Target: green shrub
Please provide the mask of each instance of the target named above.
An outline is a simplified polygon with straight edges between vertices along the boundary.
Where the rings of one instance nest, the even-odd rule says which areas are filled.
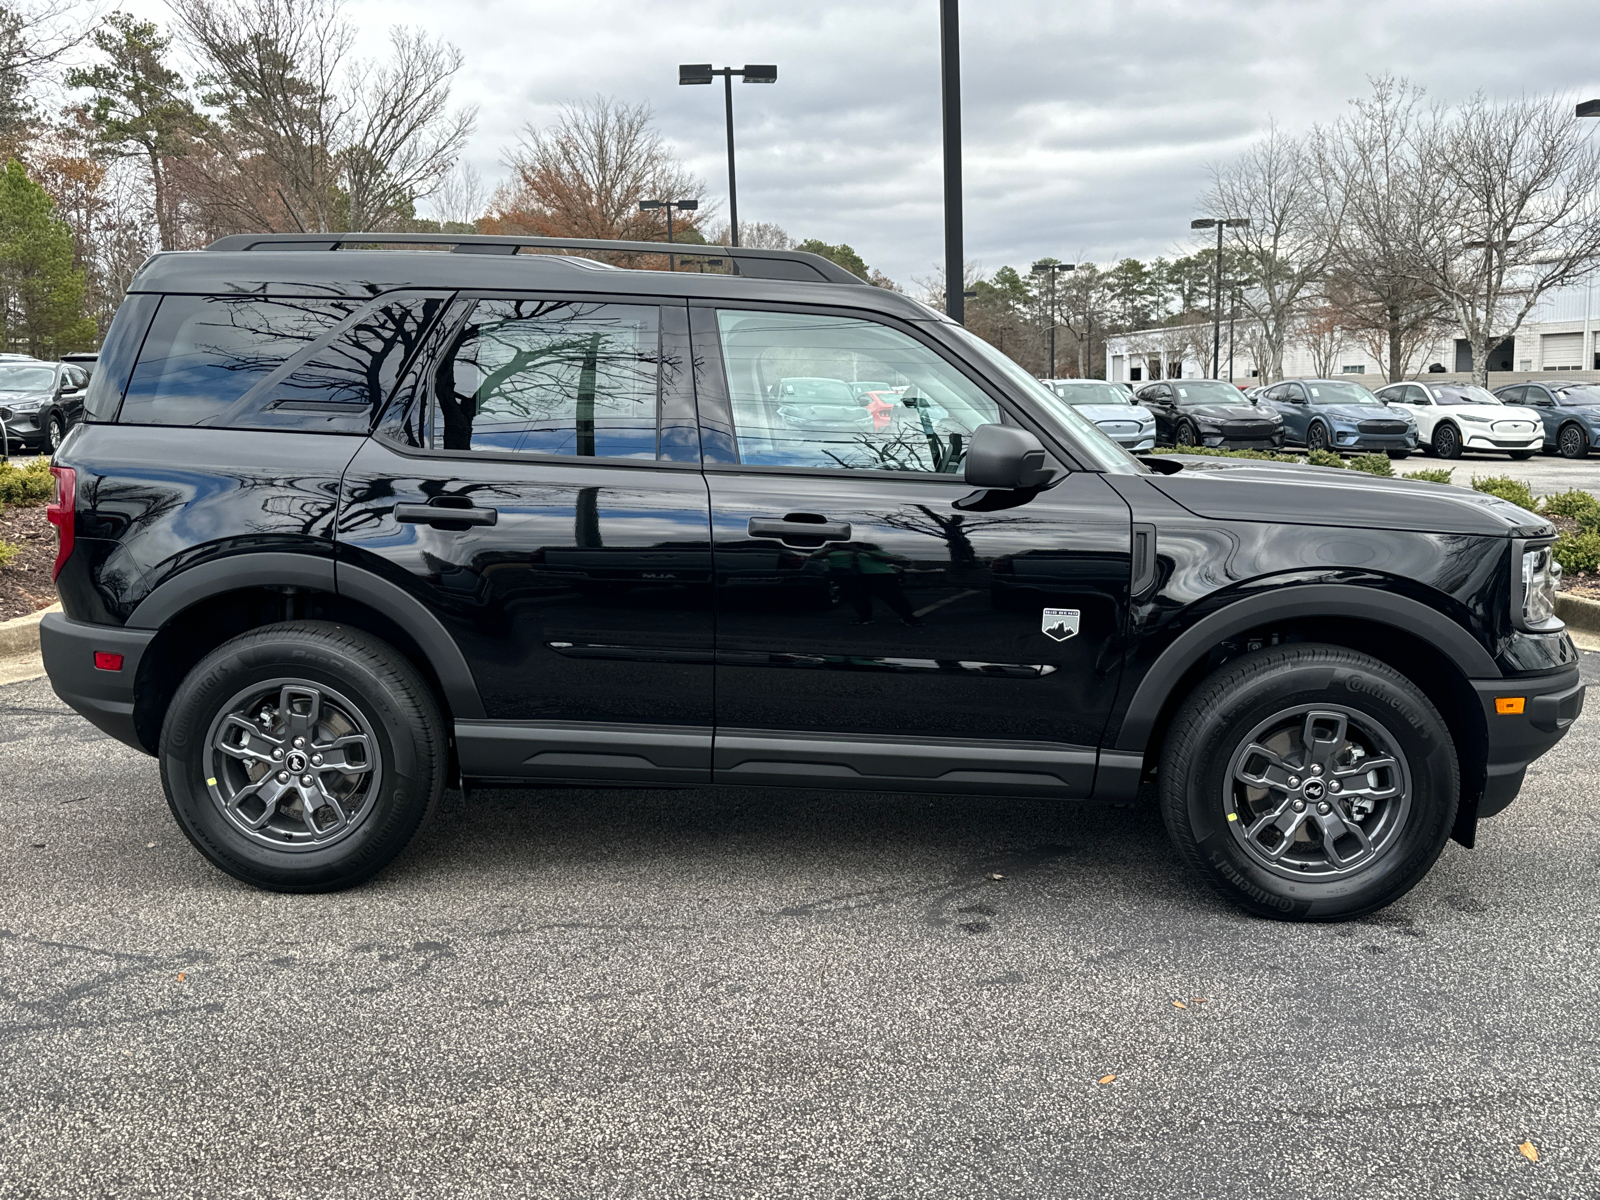
[[[1566,492],[1547,496],[1543,499],[1542,511],[1547,514],[1566,517],[1591,527],[1600,526],[1600,502],[1590,492],[1578,489],[1572,489]]]
[[[1498,476],[1482,477],[1472,476],[1471,485],[1474,490],[1499,497],[1530,511],[1536,511],[1537,503],[1526,483],[1509,476]]]
[[[1207,456],[1240,458],[1287,463],[1300,463],[1300,459],[1294,455],[1255,450],[1232,450],[1203,446],[1183,447],[1159,447],[1147,452],[1156,455],[1185,454]]]
[[[1450,484],[1454,469],[1446,469],[1425,469],[1404,474],[1403,479],[1442,484]]]
[[[1313,450],[1308,453],[1306,461],[1311,465],[1336,468],[1342,468],[1346,466],[1342,457],[1336,452],[1328,450]]]
[[[2,568],[20,551],[20,547],[14,544],[0,538],[0,568]]]
[[[1593,572],[1600,568],[1600,531],[1587,528],[1576,532],[1563,533],[1558,538],[1553,549],[1553,554],[1565,573]]]
[[[0,463],[0,505],[13,505],[22,506],[49,503],[54,497],[54,481],[49,472],[48,459],[40,458],[23,469],[19,469],[8,463]]]
[[[1394,472],[1390,460],[1386,454],[1378,453],[1369,453],[1353,457],[1348,464],[1349,468],[1376,476],[1385,477],[1394,477]]]

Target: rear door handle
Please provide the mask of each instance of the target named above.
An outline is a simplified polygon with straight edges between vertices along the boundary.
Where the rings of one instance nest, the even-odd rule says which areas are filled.
[[[467,507],[454,507],[437,504],[396,504],[393,511],[395,519],[402,523],[420,523],[446,529],[497,525],[498,511],[493,508]]]
[[[822,518],[808,519],[794,519],[797,513],[782,519],[751,517],[747,526],[749,537],[772,538],[784,541],[795,540],[814,544],[837,541],[847,541],[851,538],[852,526],[847,522],[832,522]]]

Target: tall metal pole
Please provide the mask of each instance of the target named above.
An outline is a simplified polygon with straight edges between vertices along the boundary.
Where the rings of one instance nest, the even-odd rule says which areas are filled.
[[[941,42],[946,288],[946,312],[957,323],[964,322],[964,262],[962,202],[959,39],[958,0],[940,0],[940,30]]]
[[[1056,300],[1056,287],[1057,273],[1053,266],[1050,275],[1050,309],[1051,321],[1049,341],[1050,367],[1050,379],[1056,379],[1056,327],[1058,323],[1058,310]]]
[[[674,202],[669,201],[666,206],[667,218],[667,229],[669,246],[674,242],[673,225],[673,214]],[[675,272],[675,257],[669,250],[669,271]]]
[[[1217,241],[1215,279],[1215,296],[1213,308],[1214,323],[1213,379],[1220,379],[1220,310],[1222,282],[1222,251],[1224,223],[1220,219],[1217,223]]]
[[[732,109],[732,91],[731,84],[733,72],[731,68],[724,71],[726,124],[727,131],[729,192],[730,216],[730,246],[736,247],[740,246],[736,193],[734,136],[734,125]]]

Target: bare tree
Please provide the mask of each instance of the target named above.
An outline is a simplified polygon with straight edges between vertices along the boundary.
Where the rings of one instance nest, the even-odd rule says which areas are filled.
[[[653,126],[648,104],[630,105],[602,96],[591,100],[563,107],[555,123],[546,127],[526,126],[519,142],[506,156],[515,176],[495,192],[486,226],[494,231],[556,237],[634,240],[664,240],[664,227],[654,215],[639,212],[640,199],[701,199],[705,186],[682,165]],[[675,216],[675,231],[697,229],[710,212],[707,207]]]
[[[1273,127],[1235,163],[1212,167],[1213,185],[1201,202],[1204,213],[1220,217],[1249,219],[1249,226],[1229,227],[1225,244],[1251,283],[1241,290],[1241,305],[1258,324],[1267,354],[1259,364],[1264,382],[1282,376],[1283,351],[1298,321],[1320,282],[1329,257],[1330,233],[1337,223],[1325,210],[1324,193],[1318,181],[1314,158],[1304,144]]]
[[[475,228],[487,209],[488,192],[477,169],[469,164],[459,163],[443,180],[430,197],[431,206],[435,215],[442,225]]]
[[[1339,362],[1350,343],[1349,334],[1342,323],[1343,313],[1331,304],[1323,304],[1306,314],[1303,319],[1301,333],[1311,352],[1314,376],[1326,378],[1338,372]]]
[[[1546,292],[1576,282],[1594,271],[1600,254],[1600,148],[1573,116],[1570,98],[1523,99],[1497,104],[1478,94],[1454,112],[1436,118],[1417,136],[1419,177],[1433,182],[1430,219],[1418,223],[1414,272],[1447,306],[1471,346],[1473,378],[1486,384],[1488,353],[1502,340],[1513,335]]]
[[[795,247],[797,243],[782,227],[773,222],[741,222],[739,237],[741,247],[759,249],[787,250]],[[730,225],[726,222],[722,222],[707,231],[707,239],[711,244],[729,245]]]

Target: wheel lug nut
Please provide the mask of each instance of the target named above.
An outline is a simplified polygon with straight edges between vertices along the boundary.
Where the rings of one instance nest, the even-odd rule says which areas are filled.
[[[271,757],[275,760],[282,759],[284,755],[284,751],[280,748],[275,748],[272,752]]]
[[[322,755],[316,754],[311,757],[312,766],[321,766],[324,760]]]
[[[1323,771],[1323,768],[1321,764],[1313,764],[1310,769],[1311,773],[1314,775],[1321,775]]]
[[[1336,780],[1328,782],[1329,792],[1339,792],[1341,789],[1341,784]]]
[[[1294,812],[1304,812],[1306,806],[1304,801],[1300,800],[1296,800],[1292,805]]]
[[[296,737],[293,741],[294,748],[302,748],[305,743],[304,737]]]
[[[314,780],[312,775],[307,774],[302,776],[300,781],[303,786],[308,787],[312,786]]]
[[[287,783],[289,780],[289,776],[287,772],[279,772],[276,778],[279,783]]]
[[[1300,777],[1291,775],[1287,781],[1288,787],[1299,787],[1301,783]]]
[[[1330,805],[1328,803],[1324,802],[1318,804],[1317,809],[1318,812],[1325,815],[1331,811]]]

